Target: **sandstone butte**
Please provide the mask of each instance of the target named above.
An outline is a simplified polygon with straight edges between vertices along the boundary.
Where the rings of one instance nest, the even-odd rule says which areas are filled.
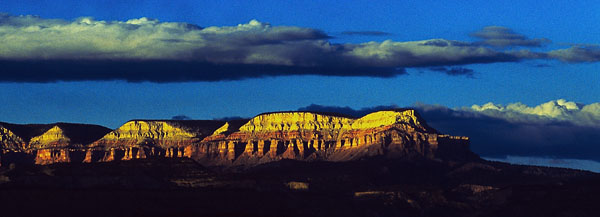
[[[228,167],[235,166],[247,167],[278,160],[285,159],[308,161],[348,161],[373,157],[402,158],[420,157],[443,160],[463,160],[477,157],[469,149],[469,141],[467,137],[444,135],[429,127],[421,117],[412,109],[399,109],[371,113],[359,118],[355,118],[315,112],[277,112],[261,114],[249,120],[220,121],[206,120],[133,120],[114,130],[95,125],[59,123],[51,124],[22,125],[5,123],[0,123],[0,134],[1,162],[5,165],[12,162],[43,164],[78,162],[88,163],[156,157],[184,157],[191,158],[206,166]]]

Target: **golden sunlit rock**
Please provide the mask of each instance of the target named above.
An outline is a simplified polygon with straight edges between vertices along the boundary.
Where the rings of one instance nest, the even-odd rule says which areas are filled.
[[[422,126],[415,114],[415,110],[406,110],[404,111],[380,111],[371,113],[364,116],[358,119],[352,123],[351,128],[354,129],[365,129],[378,127],[396,124],[408,124],[416,126]]]
[[[468,137],[455,137],[439,134],[433,129],[427,126],[413,110],[403,110],[381,111],[372,113],[358,119],[310,112],[283,112],[267,113],[256,116],[240,127],[238,131],[226,136],[215,136],[226,129],[221,128],[213,136],[207,137],[199,144],[195,145],[193,158],[207,165],[254,165],[282,159],[309,160],[345,161],[380,155],[409,156],[421,156],[429,158],[441,158],[453,155],[468,155]]]
[[[268,113],[254,117],[239,129],[242,132],[279,131],[315,130],[340,130],[345,128],[348,129],[353,120],[349,118],[323,115],[309,112],[283,112],[279,113]]]
[[[68,145],[71,141],[70,140],[64,133],[62,129],[58,126],[55,126],[50,129],[42,134],[42,135],[34,137],[30,140],[30,146],[37,149],[40,149],[56,147],[64,147]]]
[[[10,130],[0,125],[0,148],[4,151],[9,151],[7,150],[14,151],[18,150],[23,147],[24,147],[26,143],[25,142],[22,138],[16,135]]]
[[[215,132],[211,135],[218,135],[225,132],[229,130],[229,123],[225,123],[223,126],[214,131]]]
[[[35,164],[40,164],[42,165],[56,163],[62,163],[71,162],[70,156],[69,154],[69,150],[65,149],[41,149],[36,152]]]
[[[183,143],[197,140],[194,134],[184,129],[173,126],[165,121],[130,121],[92,144],[92,146],[123,147],[135,146],[136,145],[148,143],[162,147],[169,147],[183,145]]]
[[[42,133],[31,138],[29,144],[6,128],[0,128],[3,149],[35,154],[35,164],[46,164],[62,162],[102,162],[153,157],[182,157],[191,158],[205,165],[212,166],[250,166],[285,159],[308,161],[347,161],[377,156],[394,157],[458,158],[472,154],[468,148],[468,138],[444,135],[427,126],[413,109],[374,112],[359,118],[354,118],[310,112],[278,112],[261,114],[247,121],[211,121],[137,120],[129,121],[117,129],[96,138],[100,138],[85,144],[68,137],[68,132],[86,132],[74,130],[83,127],[79,125],[58,124],[48,128]],[[70,133],[78,137],[82,135]],[[67,132],[64,127],[70,127]]]

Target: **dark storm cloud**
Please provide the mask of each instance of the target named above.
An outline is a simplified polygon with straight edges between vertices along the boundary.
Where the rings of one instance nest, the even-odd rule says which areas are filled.
[[[471,36],[479,38],[483,40],[481,43],[485,45],[500,47],[522,46],[527,47],[539,47],[546,44],[550,43],[550,40],[545,38],[540,38],[530,39],[523,35],[516,33],[512,30],[506,27],[498,26],[488,26],[480,30],[471,34]]]
[[[600,140],[600,126],[580,125],[564,120],[547,120],[543,122],[535,121],[514,121],[501,117],[495,117],[469,110],[454,110],[441,106],[419,105],[415,107],[426,120],[428,124],[442,132],[454,135],[461,135],[470,137],[472,150],[480,155],[488,157],[505,157],[509,155],[563,158],[596,160],[600,162],[600,146],[597,145]]]
[[[34,16],[13,16],[0,13],[0,82],[42,82],[96,80],[114,80],[164,82],[209,81],[232,80],[270,76],[301,75],[389,77],[406,74],[405,67],[444,67],[447,75],[471,75],[472,71],[461,66],[478,63],[515,62],[528,59],[557,59],[567,62],[589,62],[600,61],[598,47],[580,46],[545,53],[526,50],[504,51],[488,45],[534,46],[537,39],[529,39],[500,27],[487,28],[474,34],[483,39],[486,44],[440,39],[398,42],[390,40],[378,42],[334,44],[327,40],[331,37],[319,30],[292,26],[275,26],[254,20],[237,26],[203,27],[185,23],[167,22],[144,18],[121,21],[98,21],[86,16],[72,21],[56,19],[45,19]]]
[[[348,67],[338,66],[330,67],[326,66],[312,67],[278,65],[256,64],[217,64],[201,62],[165,60],[114,61],[106,60],[57,60],[11,61],[0,60],[0,81],[9,82],[38,82],[42,83],[62,81],[124,80],[130,82],[143,82],[147,81],[161,83],[170,82],[212,81],[234,80],[272,76],[293,75],[353,76],[366,76],[388,78],[407,73],[403,68],[375,67]]]
[[[345,35],[351,35],[370,36],[386,36],[391,35],[391,33],[380,31],[345,31],[340,34]]]
[[[600,139],[600,103],[585,105],[578,104],[576,109],[569,102],[558,100],[533,107],[529,107],[518,103],[512,104],[505,107],[499,106],[495,108],[490,103],[483,106],[469,108],[453,109],[443,106],[419,104],[413,106],[430,126],[446,134],[470,137],[472,150],[478,154],[486,157],[525,156],[584,159],[600,161],[600,147],[598,143]],[[398,106],[381,106],[357,110],[347,107],[323,106],[313,104],[300,110],[342,113],[359,117],[370,112],[392,108],[396,108]]]
[[[448,75],[455,76],[465,76],[470,78],[474,78],[474,74],[475,74],[474,70],[466,68],[460,67],[430,67],[429,70],[443,73]]]

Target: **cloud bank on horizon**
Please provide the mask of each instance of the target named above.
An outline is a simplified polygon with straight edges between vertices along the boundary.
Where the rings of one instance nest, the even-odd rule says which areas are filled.
[[[505,106],[490,102],[483,105],[474,105],[469,108],[463,108],[462,111],[471,111],[478,112],[487,116],[501,119],[515,123],[530,123],[551,124],[557,122],[562,122],[580,126],[587,126],[600,128],[600,103],[584,104],[568,101],[564,99],[550,101],[533,107],[530,107],[522,103],[512,103]]]
[[[265,76],[302,75],[392,77],[407,73],[403,68],[422,67],[438,69],[449,75],[470,76],[474,73],[457,66],[481,63],[514,62],[531,59],[554,59],[569,63],[590,62],[600,62],[600,47],[596,45],[574,45],[568,48],[541,52],[536,52],[528,49],[550,43],[550,39],[540,38],[530,39],[505,27],[490,26],[471,34],[482,41],[469,42],[443,39],[399,42],[388,40],[382,42],[350,43],[335,44],[328,41],[330,37],[321,30],[292,26],[273,26],[267,23],[252,20],[248,23],[235,26],[213,26],[204,28],[192,24],[177,22],[163,22],[145,17],[126,21],[101,21],[88,17],[79,18],[72,21],[57,19],[46,19],[35,16],[15,16],[0,13],[0,61],[4,67],[0,71],[0,82],[40,82],[98,80],[113,80],[167,82],[233,80]],[[354,34],[373,34],[376,32],[354,32]],[[518,50],[505,48],[528,48]]]
[[[521,156],[592,160],[600,162],[600,103],[582,104],[560,99],[533,106],[528,106],[521,103],[512,103],[505,106],[492,103],[460,108],[450,108],[439,105],[415,104],[414,108],[421,114],[430,126],[444,133],[455,135],[468,136],[471,140],[471,149],[478,154],[485,157],[494,157]],[[298,109],[304,111],[321,111],[336,112],[360,117],[371,112],[386,109],[399,108],[395,105],[371,107],[356,110],[349,107],[323,106],[314,104]]]

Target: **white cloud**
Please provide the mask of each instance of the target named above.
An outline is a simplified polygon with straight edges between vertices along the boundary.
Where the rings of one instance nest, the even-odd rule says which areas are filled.
[[[558,59],[564,62],[596,62],[600,61],[600,46],[596,45],[590,45],[584,46],[580,45],[576,45],[569,48],[563,49],[554,50],[549,52],[548,55],[553,58]]]
[[[558,99],[535,106],[531,107],[519,102],[517,103],[512,103],[505,106],[490,102],[483,105],[475,105],[462,110],[472,111],[494,117],[503,119],[514,122],[522,122],[549,123],[555,121],[560,121],[569,122],[573,124],[585,126],[595,126],[600,127],[600,103],[594,103],[586,105],[574,102],[568,101],[564,99]]]
[[[251,58],[246,60],[245,57],[268,56],[268,52],[260,49],[264,45],[305,40],[319,40],[327,37],[324,33],[313,29],[294,27],[275,27],[252,19],[248,24],[226,27],[213,27],[201,28],[191,24],[172,22],[160,22],[156,20],[143,17],[126,21],[97,21],[90,17],[83,17],[70,22],[62,20],[48,20],[33,16],[16,16],[2,15],[0,19],[0,57],[11,59],[151,59],[204,60],[219,62],[232,62],[237,63],[252,62]],[[218,55],[225,52],[230,54],[227,56]],[[217,58],[213,58],[209,53],[216,54]],[[242,55],[236,58],[236,54]]]
[[[291,26],[275,26],[255,20],[235,26],[214,26],[203,28],[191,24],[174,22],[162,22],[144,17],[125,21],[99,21],[89,17],[84,17],[71,21],[52,19],[45,19],[33,16],[14,16],[3,14],[0,18],[0,57],[7,59],[137,59],[182,60],[205,61],[215,63],[294,65],[299,66],[329,66],[334,65],[372,67],[400,67],[442,65],[458,65],[474,63],[517,61],[512,55],[469,43],[442,39],[402,42],[387,40],[383,42],[370,42],[358,44],[331,44],[326,39],[330,37],[318,30]]]
[[[431,40],[400,42],[396,42],[389,40],[381,42],[371,42],[354,45],[347,45],[348,51],[344,53],[347,57],[355,58],[378,65],[385,66],[417,66],[440,65],[456,65],[477,62],[492,62],[515,61],[515,58],[500,52],[484,47],[463,42],[441,39],[431,39]]]
[[[405,67],[436,67],[459,66],[478,63],[513,62],[528,59],[557,59],[567,62],[589,62],[600,61],[597,47],[577,47],[547,52],[536,52],[528,50],[502,50],[497,47],[509,46],[516,47],[541,45],[541,39],[529,39],[504,27],[490,27],[476,35],[489,43],[436,39],[398,42],[394,41],[334,44],[327,41],[330,37],[320,30],[293,26],[276,26],[255,20],[232,26],[211,26],[203,28],[192,24],[177,22],[163,22],[145,17],[123,21],[103,21],[88,17],[82,17],[74,20],[46,19],[34,16],[14,16],[0,13],[0,60],[13,68],[6,67],[2,81],[35,81],[124,79],[140,81],[162,81],[160,71],[147,72],[147,68],[132,72],[125,66],[141,67],[140,61],[156,61],[179,62],[171,66],[178,69],[177,81],[235,79],[294,74],[390,77],[406,73]],[[99,61],[108,69],[124,68],[111,74],[99,70],[95,75],[79,73],[81,65],[76,62]],[[445,70],[448,75],[473,75],[472,71],[457,71]],[[26,61],[41,61],[37,68],[24,67],[30,65]],[[20,76],[24,70],[35,70],[27,72],[33,76]],[[107,66],[111,61],[119,67]],[[271,67],[270,71],[264,70],[264,66]],[[209,67],[205,71],[200,67]],[[58,64],[52,62],[65,61]],[[192,64],[202,65],[197,67]]]

